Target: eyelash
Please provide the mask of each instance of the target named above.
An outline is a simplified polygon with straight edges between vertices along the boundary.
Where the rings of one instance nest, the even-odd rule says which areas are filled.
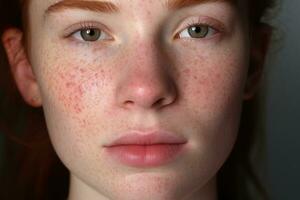
[[[85,40],[80,36],[79,36],[81,39],[75,37],[75,34],[81,34],[81,30],[82,31],[90,29],[99,30],[101,34],[100,38],[104,34],[104,36],[108,37],[110,39],[98,39],[95,41],[89,41],[91,42],[95,42],[101,40],[111,40],[112,38],[107,32],[105,27],[102,25],[96,22],[81,22],[73,25],[68,28],[65,35],[64,34],[64,38],[69,38],[73,39],[78,42],[85,43],[90,42]],[[202,38],[195,38],[191,37],[187,38],[187,37],[180,38],[180,34],[185,30],[186,30],[191,27],[200,26],[204,26],[208,28],[209,32],[213,32],[213,35],[224,32],[225,30],[223,25],[215,20],[209,20],[200,18],[194,19],[196,18],[193,18],[188,21],[185,24],[180,30],[176,32],[175,37],[177,39],[182,39],[187,40],[191,39],[196,40],[194,39],[199,40],[207,38],[206,36]],[[103,27],[104,28],[99,28],[99,27]]]
[[[110,37],[108,38],[112,39],[112,37],[108,35],[111,35],[107,33],[106,28],[98,28],[104,26],[100,24],[95,22],[81,22],[77,24],[75,24],[71,26],[66,30],[66,35],[65,33],[64,38],[69,38],[74,39],[76,33],[80,34],[80,32],[86,30],[90,29],[99,30],[101,33],[101,38],[103,33],[106,37]],[[82,39],[77,39],[75,38],[76,41],[81,40],[78,42],[88,42]],[[104,39],[107,40],[109,39]]]
[[[183,29],[183,30],[176,34],[176,38],[180,38],[178,37],[186,30],[187,32],[189,28],[194,27],[206,27],[208,28],[208,32],[206,36],[202,37],[201,39],[206,38],[209,33],[214,32],[216,32],[216,30],[207,24],[201,23],[195,23],[197,24],[192,24],[188,26],[189,27]],[[201,38],[195,38],[191,37],[190,38],[195,39],[199,39]],[[188,38],[186,37],[182,37],[182,39]]]
[[[184,24],[183,28],[180,29],[180,31],[176,31],[175,37],[176,39],[180,39],[179,36],[184,30],[186,30],[191,27],[199,26],[203,27],[204,26],[208,28],[210,32],[213,31],[213,36],[210,37],[214,37],[214,35],[225,32],[225,29],[223,25],[219,22],[210,18],[204,17],[200,17],[198,18],[192,18]],[[205,36],[204,38],[191,38],[193,37],[187,38],[180,38],[185,40],[194,39],[199,40],[204,39],[209,37]]]

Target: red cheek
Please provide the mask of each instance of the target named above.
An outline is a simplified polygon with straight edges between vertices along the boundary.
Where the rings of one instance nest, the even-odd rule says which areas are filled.
[[[101,96],[100,92],[103,91],[104,84],[105,74],[109,73],[109,71],[104,71],[101,67],[97,70],[90,68],[84,64],[85,68],[79,67],[73,67],[67,70],[61,70],[57,67],[56,73],[50,73],[54,75],[50,77],[52,85],[51,88],[53,87],[55,96],[54,98],[58,105],[57,107],[67,114],[72,118],[78,122],[78,124],[84,127],[88,125],[91,120],[87,119],[84,113],[96,110],[92,107],[98,104]]]
[[[84,105],[82,101],[83,96],[84,94],[83,89],[81,83],[85,76],[86,70],[84,69],[79,68],[75,68],[75,69],[69,72],[58,72],[58,77],[55,84],[58,84],[57,89],[59,103],[61,103],[66,110],[69,111],[75,112],[77,114],[81,113],[84,109]]]

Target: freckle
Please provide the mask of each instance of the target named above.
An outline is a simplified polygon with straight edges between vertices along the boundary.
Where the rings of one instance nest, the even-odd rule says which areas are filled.
[[[184,69],[183,72],[185,74],[189,74],[190,73],[190,69],[188,68],[186,69]]]
[[[83,93],[82,87],[79,87],[78,90],[80,97],[81,95],[82,97]]]
[[[68,74],[68,76],[69,78],[74,79],[76,75],[74,72],[72,72]]]
[[[73,87],[74,85],[74,83],[72,82],[67,82],[66,85],[67,88]]]
[[[82,111],[82,110],[79,105],[80,104],[75,104],[74,106],[76,113],[81,113]]]
[[[61,79],[65,79],[65,78],[64,74],[59,74],[59,76]]]
[[[85,69],[81,68],[80,71],[81,73],[85,73],[87,71]]]

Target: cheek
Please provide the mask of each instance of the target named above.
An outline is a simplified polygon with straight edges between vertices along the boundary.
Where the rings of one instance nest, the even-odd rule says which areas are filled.
[[[75,70],[71,72],[62,72],[58,73],[57,80],[54,81],[61,84],[56,86],[58,94],[58,101],[62,104],[65,109],[73,112],[78,114],[81,113],[84,108],[84,105],[82,104],[82,100],[84,92],[81,84],[79,84],[80,80],[82,79],[78,74],[78,70]],[[80,68],[81,75],[85,73],[85,70],[81,69]]]
[[[43,83],[42,87],[43,95],[43,104],[48,128],[53,146],[61,159],[64,160],[67,166],[79,157],[89,154],[87,151],[94,147],[96,147],[92,145],[93,141],[93,134],[99,129],[95,129],[95,124],[101,127],[101,123],[95,120],[100,119],[95,116],[97,114],[96,110],[101,110],[103,105],[103,94],[107,93],[106,80],[110,72],[103,69],[104,64],[96,68],[91,68],[89,63],[82,63],[74,61],[75,62],[61,62],[61,64],[56,63],[52,68],[48,67],[48,71],[43,73]],[[97,152],[95,148],[92,152]]]
[[[242,55],[236,55],[232,57],[225,55],[206,55],[187,59],[181,63],[182,68],[178,79],[181,86],[180,90],[184,98],[182,102],[185,105],[182,113],[188,113],[185,123],[190,125],[194,130],[190,130],[192,133],[195,129],[195,135],[194,146],[201,150],[198,152],[205,152],[200,156],[206,159],[203,163],[211,163],[214,169],[220,166],[231,149],[237,134],[241,109],[243,90],[247,68],[246,63],[246,58]],[[216,145],[219,148],[215,149]]]
[[[228,155],[234,143],[238,132],[243,93],[247,73],[248,57],[247,46],[244,42],[239,40],[240,36],[235,37],[231,37],[235,40],[227,40],[221,43],[214,45],[194,45],[193,48],[184,46],[183,50],[175,52],[177,56],[173,56],[176,60],[179,78],[178,78],[181,95],[184,98],[181,104],[185,105],[182,113],[188,113],[184,118],[184,124],[188,124],[190,128],[189,131],[194,133],[194,139],[191,145],[199,150],[199,158],[204,158],[199,165],[210,165],[212,169],[217,169]]]
[[[219,118],[221,120],[226,115],[230,115],[230,113],[237,113],[240,104],[242,100],[243,90],[245,82],[246,69],[247,69],[244,57],[240,55],[240,56],[231,57],[226,55],[222,56],[202,56],[186,59],[181,63],[181,70],[179,78],[180,84],[182,95],[187,103],[186,104],[197,116],[204,116],[205,113],[207,120]]]
[[[87,66],[89,65],[69,63],[68,64],[56,65],[51,72],[47,73],[47,79],[49,84],[46,88],[50,89],[44,92],[48,93],[45,96],[49,101],[46,106],[51,106],[59,113],[65,114],[73,119],[80,119],[81,124],[85,124],[87,122],[87,118],[88,110],[95,109],[96,106],[99,105],[103,95],[107,90],[104,85],[106,74],[102,68],[96,69],[91,69]],[[62,66],[68,66],[68,68],[64,67]]]

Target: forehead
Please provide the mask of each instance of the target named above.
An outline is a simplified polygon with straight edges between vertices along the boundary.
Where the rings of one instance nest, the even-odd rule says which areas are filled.
[[[30,12],[23,12],[27,15],[26,19],[30,21],[30,22],[39,15],[45,20],[49,13],[53,13],[71,9],[77,9],[93,11],[100,13],[107,14],[117,13],[121,12],[124,14],[128,14],[132,15],[134,13],[139,12],[143,13],[144,12],[148,13],[153,11],[157,12],[173,11],[180,10],[184,8],[189,8],[199,6],[202,4],[213,3],[224,3],[234,7],[239,16],[244,20],[248,21],[248,15],[247,0],[151,0],[147,1],[141,0],[19,0],[25,2],[26,6],[26,10]]]
[[[67,8],[83,8],[93,10],[99,8],[97,10],[110,12],[111,11],[117,11],[124,6],[131,4],[135,4],[137,3],[145,7],[153,5],[153,3],[160,4],[170,10],[174,10],[186,7],[212,2],[223,2],[228,3],[237,6],[241,0],[162,0],[154,2],[152,1],[146,2],[143,0],[45,0],[43,1],[39,0],[40,5],[46,7],[46,12],[50,11],[54,11],[61,10]],[[19,0],[22,1],[30,1],[28,0]],[[32,0],[30,2],[34,1],[36,0]]]

